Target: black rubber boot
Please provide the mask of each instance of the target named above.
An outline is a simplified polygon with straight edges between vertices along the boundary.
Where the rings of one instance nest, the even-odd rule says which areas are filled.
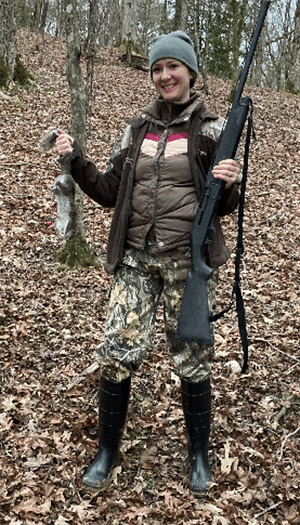
[[[189,439],[188,438],[190,465],[190,490],[197,498],[204,497],[208,491],[207,483],[213,481],[208,459],[208,450],[210,429],[211,409],[211,395],[210,378],[200,382],[192,382],[185,379],[181,380],[182,390],[182,402]]]
[[[99,450],[97,456],[84,475],[82,479],[84,485],[97,489],[105,488],[108,483],[110,474],[118,458],[120,443],[126,420],[130,391],[131,377],[120,382],[111,381],[103,376],[100,378],[99,401]]]

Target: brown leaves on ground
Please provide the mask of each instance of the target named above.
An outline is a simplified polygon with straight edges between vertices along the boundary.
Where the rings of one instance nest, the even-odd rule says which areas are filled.
[[[54,254],[61,245],[54,232],[56,205],[51,199],[51,188],[58,171],[52,156],[38,153],[38,143],[47,131],[57,127],[68,130],[69,116],[69,95],[64,73],[64,44],[47,35],[36,51],[34,33],[20,30],[18,47],[21,58],[36,78],[29,90],[16,88],[1,98],[0,169],[1,298],[0,303],[1,386],[0,399],[1,462],[0,511],[1,523],[14,525],[38,523],[60,525],[77,524],[211,524],[216,525],[299,524],[300,366],[299,333],[299,198],[299,119],[298,96],[248,86],[244,91],[253,98],[256,141],[252,140],[244,225],[245,249],[241,270],[250,348],[249,371],[241,377],[233,372],[242,356],[236,316],[234,310],[216,325],[216,351],[213,366],[213,414],[210,453],[214,482],[205,501],[197,501],[189,494],[186,437],[180,399],[180,386],[169,358],[164,336],[161,307],[154,349],[134,379],[128,421],[123,438],[120,464],[114,469],[111,486],[103,493],[88,493],[81,487],[81,476],[95,454],[97,445],[97,372],[86,374],[77,385],[75,379],[94,362],[93,349],[103,338],[109,280],[101,267],[59,274]],[[127,68],[119,62],[115,50],[99,48],[90,118],[87,151],[102,169],[125,119],[134,115],[153,98],[154,92],[146,73]],[[85,198],[87,237],[100,259],[104,257],[111,213]],[[231,87],[229,83],[210,78],[207,105],[225,116]],[[233,258],[220,274],[219,307],[229,303],[234,274]],[[235,214],[223,221],[229,245],[234,251],[237,231],[237,218]]]

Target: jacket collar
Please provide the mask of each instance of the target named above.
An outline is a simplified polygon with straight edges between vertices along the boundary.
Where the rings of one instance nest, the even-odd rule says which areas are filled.
[[[190,99],[184,103],[176,103],[172,104],[171,111],[170,110],[161,96],[158,97],[143,110],[141,116],[128,120],[128,123],[133,127],[139,128],[144,125],[146,121],[151,122],[159,122],[165,126],[178,122],[189,119],[196,114],[198,114],[201,120],[212,119],[219,118],[216,114],[206,108],[202,99],[199,93],[191,93]]]

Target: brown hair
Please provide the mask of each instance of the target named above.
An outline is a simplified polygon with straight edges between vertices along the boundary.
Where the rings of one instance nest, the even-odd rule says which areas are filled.
[[[191,70],[192,76],[192,77],[190,81],[190,88],[193,88],[195,84],[197,77],[197,75],[192,71]]]

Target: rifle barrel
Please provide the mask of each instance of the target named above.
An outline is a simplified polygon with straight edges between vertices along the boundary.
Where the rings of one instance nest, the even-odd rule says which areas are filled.
[[[238,105],[244,86],[246,82],[249,71],[251,64],[255,51],[262,29],[264,22],[270,3],[270,1],[263,1],[260,10],[249,48],[245,58],[245,63],[242,71],[239,77],[237,90],[236,90],[232,107],[232,109]]]

